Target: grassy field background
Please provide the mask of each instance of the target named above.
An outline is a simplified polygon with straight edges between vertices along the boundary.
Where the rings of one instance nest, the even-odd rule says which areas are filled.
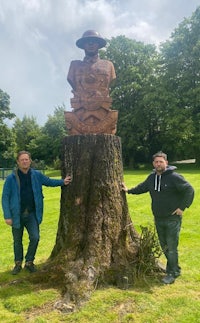
[[[13,277],[10,273],[13,266],[13,251],[11,229],[4,222],[1,209],[0,225],[1,229],[0,234],[0,322],[32,322],[36,323],[53,322],[64,322],[123,323],[127,322],[148,323],[195,323],[200,322],[200,246],[199,242],[200,234],[200,187],[199,183],[200,175],[200,170],[184,166],[179,172],[195,187],[195,198],[191,208],[187,209],[184,213],[179,250],[180,264],[182,268],[182,276],[177,279],[175,284],[167,286],[161,284],[157,277],[151,277],[135,282],[134,286],[127,290],[122,290],[112,287],[96,290],[87,304],[77,312],[69,314],[63,314],[53,308],[56,301],[60,299],[60,294],[58,290],[34,284],[29,280],[30,275],[23,270],[19,275]],[[39,267],[47,260],[55,243],[59,214],[60,188],[48,188],[44,187],[45,205],[43,222],[40,228],[41,232],[41,239],[36,257],[35,264]],[[150,207],[150,199],[148,194],[141,195],[127,195],[129,209],[135,229],[140,232],[140,226],[153,226],[153,220]],[[144,180],[150,172],[145,170],[125,171],[124,180],[129,188]],[[57,172],[45,173],[50,176],[59,176]],[[4,181],[0,180],[0,195]],[[27,233],[24,237],[24,243],[27,247]],[[165,264],[165,259],[161,255],[161,261]]]

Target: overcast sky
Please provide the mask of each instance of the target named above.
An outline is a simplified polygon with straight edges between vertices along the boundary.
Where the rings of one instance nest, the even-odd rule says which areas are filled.
[[[146,43],[153,43],[158,45],[168,39],[173,31],[185,17],[190,17],[199,4],[199,0],[0,0],[0,89],[8,93],[11,99],[11,109],[21,120],[24,115],[35,117],[37,122],[42,126],[47,121],[48,115],[53,115],[55,108],[60,105],[65,104],[66,110],[70,108],[71,89],[66,80],[67,71],[71,60],[83,58],[84,52],[75,45],[76,40],[82,36],[83,32],[89,29],[95,29],[104,37],[108,39],[120,35]]]

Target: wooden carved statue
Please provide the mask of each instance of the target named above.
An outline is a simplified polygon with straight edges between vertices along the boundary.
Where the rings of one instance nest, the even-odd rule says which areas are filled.
[[[97,50],[105,46],[106,42],[96,31],[88,30],[76,43],[78,47],[84,49],[86,54],[83,61],[72,61],[68,75],[68,80],[72,87],[74,96],[71,100],[73,112],[65,112],[66,124],[70,134],[65,137],[63,141],[61,160],[62,178],[69,174],[74,178],[69,186],[62,188],[60,212],[56,241],[45,270],[45,279],[56,284],[56,288],[61,287],[63,299],[54,307],[70,313],[83,305],[90,297],[92,293],[97,287],[114,285],[124,289],[133,286],[138,270],[144,264],[139,236],[134,227],[128,210],[128,206],[125,193],[122,189],[123,177],[123,167],[121,151],[121,139],[115,135],[117,119],[117,111],[111,109],[112,101],[109,95],[109,84],[115,77],[115,71],[113,65],[110,61],[99,59]],[[145,268],[152,268],[150,265]]]
[[[76,45],[85,51],[85,56],[83,60],[75,60],[71,62],[67,78],[68,81],[72,87],[72,92],[74,96],[71,100],[71,106],[73,110],[72,112],[65,112],[65,118],[66,124],[69,134],[73,135],[80,134],[115,134],[118,115],[118,111],[114,110],[111,110],[112,100],[109,94],[109,85],[116,77],[115,70],[112,62],[107,60],[99,59],[98,50],[106,45],[106,40],[102,38],[100,34],[93,30],[89,30],[84,32],[81,38],[77,40]]]

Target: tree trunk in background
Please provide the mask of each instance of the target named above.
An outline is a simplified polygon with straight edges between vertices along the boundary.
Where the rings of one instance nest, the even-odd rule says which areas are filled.
[[[78,135],[65,137],[63,144],[62,167],[62,176],[65,177],[68,173],[73,177],[73,181],[67,186],[62,188],[60,217],[57,234],[56,242],[50,257],[51,271],[54,271],[54,278],[63,285],[63,294],[68,302],[78,305],[89,298],[92,291],[99,285],[112,284],[123,288],[127,283],[131,284],[133,280],[134,267],[137,261],[138,243],[138,236],[133,227],[131,219],[128,212],[128,208],[125,194],[121,189],[121,184],[123,180],[123,171],[120,138],[114,135],[88,134],[90,135]]]

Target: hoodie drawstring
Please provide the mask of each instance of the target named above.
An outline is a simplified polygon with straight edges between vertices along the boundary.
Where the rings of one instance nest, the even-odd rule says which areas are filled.
[[[161,175],[159,175],[155,174],[155,183],[154,190],[160,192],[161,190]]]

